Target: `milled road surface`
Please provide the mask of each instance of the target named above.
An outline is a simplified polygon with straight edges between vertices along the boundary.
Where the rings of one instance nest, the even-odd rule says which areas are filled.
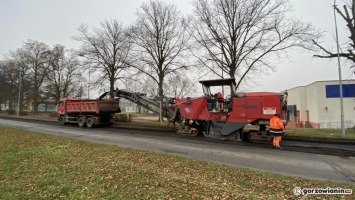
[[[157,134],[152,133],[150,136],[147,131],[137,130],[102,128],[95,128],[91,129],[74,126],[62,126],[54,124],[24,122],[12,120],[0,119],[0,125],[10,126],[43,133],[89,141],[140,149],[177,155],[192,158],[226,164],[235,166],[262,170],[277,173],[308,178],[328,180],[344,182],[355,184],[355,157],[349,156],[336,156],[306,153],[291,151],[283,151],[266,148],[262,148],[255,144],[251,145],[245,144],[241,145],[226,143],[222,143],[187,139],[183,137],[162,137]],[[350,151],[354,150],[350,147]]]

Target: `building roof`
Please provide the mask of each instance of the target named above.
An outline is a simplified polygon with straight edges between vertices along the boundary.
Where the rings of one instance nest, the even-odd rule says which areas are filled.
[[[291,88],[287,89],[289,90],[298,88],[303,87],[307,87],[311,85],[313,85],[319,83],[330,83],[339,84],[339,80],[324,80],[320,81],[316,81],[304,86],[298,86]],[[351,83],[354,84],[355,82],[355,80],[349,79],[345,80],[342,80],[342,84],[347,84]]]

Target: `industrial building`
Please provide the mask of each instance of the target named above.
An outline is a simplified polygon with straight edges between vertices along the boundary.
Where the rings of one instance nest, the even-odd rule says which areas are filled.
[[[288,89],[288,110],[289,126],[302,127],[325,128],[341,128],[340,118],[341,112],[339,80],[330,80],[328,81],[317,81],[306,86],[301,86],[290,89]],[[345,124],[345,128],[351,128],[355,126],[355,80],[342,80],[343,96],[344,118]]]

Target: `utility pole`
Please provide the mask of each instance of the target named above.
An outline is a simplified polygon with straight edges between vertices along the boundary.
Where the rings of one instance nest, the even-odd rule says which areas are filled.
[[[89,100],[90,96],[91,82],[91,66],[89,69],[88,76],[89,74],[88,81],[88,92],[87,97]]]
[[[340,107],[341,115],[340,113],[341,123],[341,136],[344,137],[345,137],[345,133],[344,116],[343,99],[343,95],[342,78],[340,62],[339,48],[338,31],[337,27],[336,12],[336,0],[334,0],[334,19],[335,23],[336,37],[337,48],[338,66],[339,80],[339,84],[340,102]]]

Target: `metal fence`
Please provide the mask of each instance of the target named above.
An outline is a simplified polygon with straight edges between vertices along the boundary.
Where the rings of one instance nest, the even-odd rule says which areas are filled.
[[[320,128],[331,128],[340,129],[341,127],[341,122],[320,122],[319,125],[320,123]],[[351,120],[346,120],[345,123],[345,128],[353,128],[355,126],[355,122]]]

